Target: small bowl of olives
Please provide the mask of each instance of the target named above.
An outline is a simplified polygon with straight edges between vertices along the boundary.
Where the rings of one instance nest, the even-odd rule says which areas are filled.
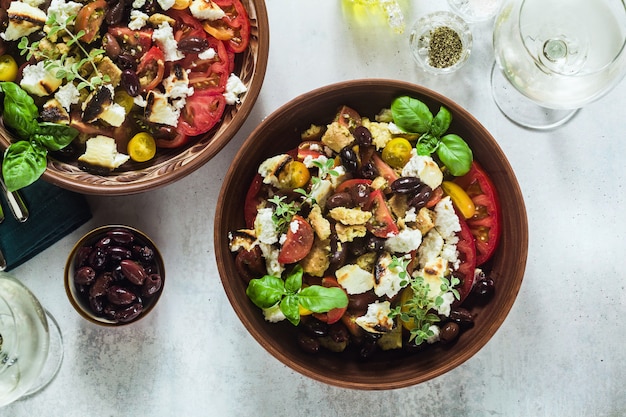
[[[118,326],[135,322],[146,316],[155,306],[163,291],[165,276],[163,259],[155,244],[147,235],[135,228],[123,225],[105,225],[92,230],[82,237],[74,246],[67,260],[64,275],[65,289],[70,302],[79,314],[92,323],[107,326]]]

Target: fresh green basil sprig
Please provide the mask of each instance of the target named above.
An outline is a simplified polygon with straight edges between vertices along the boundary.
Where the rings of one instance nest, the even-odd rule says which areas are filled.
[[[339,287],[325,287],[317,285],[313,285],[302,288],[303,269],[297,264],[284,280],[279,277],[266,275],[258,279],[252,279],[247,288],[246,293],[254,304],[263,309],[271,308],[278,304],[281,311],[292,324],[298,325],[300,321],[300,306],[315,313],[324,313],[336,308],[343,308],[347,306],[348,300],[346,293]]]
[[[48,151],[57,151],[69,145],[78,134],[77,130],[69,126],[54,123],[38,122],[39,113],[32,97],[16,84],[12,82],[0,82],[0,91],[4,94],[3,109],[2,114],[4,125],[12,130],[20,140],[11,144],[5,152],[2,164],[2,174],[8,190],[13,191],[26,187],[36,181],[44,172],[46,168]]]
[[[405,132],[421,134],[416,145],[418,155],[430,155],[434,152],[453,176],[462,176],[468,172],[472,164],[473,156],[471,149],[461,137],[455,134],[445,134],[451,124],[452,118],[451,113],[445,107],[441,106],[439,111],[434,117],[426,104],[417,99],[407,96],[400,96],[393,101],[391,107],[392,116],[395,124]]]

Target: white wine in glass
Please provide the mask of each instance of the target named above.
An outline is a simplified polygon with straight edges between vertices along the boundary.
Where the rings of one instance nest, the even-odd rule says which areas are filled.
[[[46,386],[55,376],[60,366],[63,355],[63,348],[61,334],[55,321],[42,307],[32,292],[19,281],[5,272],[0,272],[0,408],[19,399],[32,395]]]
[[[499,108],[509,119],[525,127],[539,129],[554,128],[568,121],[578,109],[606,94],[623,78],[626,70],[626,5],[623,0],[506,0],[495,21],[493,39],[496,61],[492,71],[492,93]]]

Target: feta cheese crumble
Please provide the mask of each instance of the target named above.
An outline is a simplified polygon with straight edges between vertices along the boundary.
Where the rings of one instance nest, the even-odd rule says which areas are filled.
[[[238,97],[248,91],[247,88],[240,79],[239,77],[231,73],[227,81],[225,91],[223,95],[226,99],[227,104],[232,105],[240,103],[240,98]]]

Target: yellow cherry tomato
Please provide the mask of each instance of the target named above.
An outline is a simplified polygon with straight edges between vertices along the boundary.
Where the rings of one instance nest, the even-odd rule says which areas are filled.
[[[299,305],[299,312],[300,316],[304,316],[313,314],[314,313],[310,310],[309,310],[301,305]]]
[[[400,168],[404,167],[411,157],[412,145],[406,138],[394,138],[385,145],[382,154],[383,161],[393,168]]]
[[[114,102],[122,106],[126,110],[126,114],[130,113],[134,105],[134,99],[127,93],[123,89],[119,89],[115,93]]]
[[[456,208],[459,210],[465,219],[469,219],[474,215],[475,211],[475,207],[474,203],[467,193],[457,184],[453,182],[449,181],[443,181],[441,186],[443,190],[451,199]]]
[[[156,144],[154,138],[148,132],[140,132],[133,137],[129,142],[127,147],[128,153],[131,159],[137,162],[144,162],[153,158],[156,153]]]
[[[0,81],[9,81],[11,82],[16,80],[18,72],[18,66],[15,60],[12,56],[8,55],[2,55],[0,58]]]
[[[187,9],[190,5],[192,1],[193,0],[175,0],[174,4],[171,7],[172,9],[181,10]]]
[[[297,161],[289,161],[278,175],[279,184],[281,189],[294,189],[303,187],[307,185],[310,179],[310,172],[303,162]]]

